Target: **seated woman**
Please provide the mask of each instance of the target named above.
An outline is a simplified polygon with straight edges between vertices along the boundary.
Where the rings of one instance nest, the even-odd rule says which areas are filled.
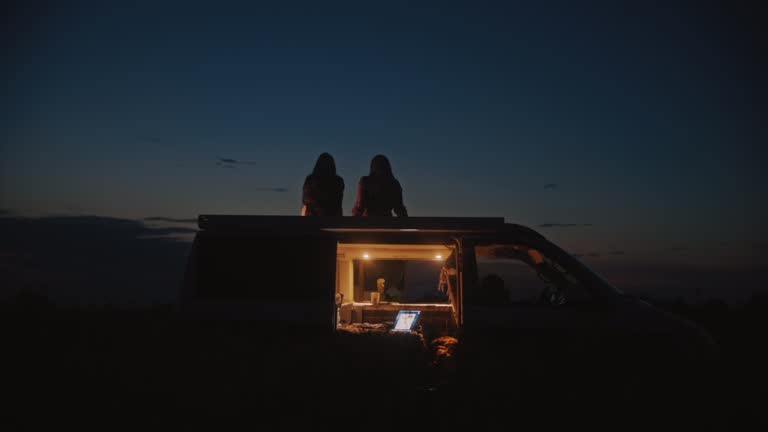
[[[352,211],[354,216],[392,216],[393,211],[398,217],[404,217],[408,215],[403,202],[401,185],[394,176],[388,159],[382,155],[377,155],[371,160],[370,174],[361,178],[359,182],[356,203]]]
[[[303,204],[302,213],[303,216],[341,216],[344,185],[343,179],[336,174],[336,168],[334,159],[329,153],[322,153],[317,160],[312,173],[306,177],[303,187],[303,195],[302,200]]]

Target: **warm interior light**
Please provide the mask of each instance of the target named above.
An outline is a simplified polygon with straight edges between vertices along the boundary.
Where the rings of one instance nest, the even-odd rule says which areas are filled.
[[[438,260],[442,259],[442,255],[438,254],[439,255],[435,255],[435,259]]]
[[[369,259],[370,257],[368,253],[363,253],[362,256],[363,259]]]

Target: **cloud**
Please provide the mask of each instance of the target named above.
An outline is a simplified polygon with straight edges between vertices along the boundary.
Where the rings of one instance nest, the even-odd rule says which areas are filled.
[[[184,219],[180,218],[176,218],[156,216],[157,217],[147,217],[142,220],[149,221],[163,222],[182,223],[197,223],[197,218]]]
[[[546,184],[542,187],[546,190],[553,190],[558,188],[559,186],[559,184],[555,183],[549,183],[547,184]]]
[[[94,216],[60,216],[29,218],[13,216],[0,218],[0,281],[0,297],[5,298],[30,290],[46,296],[54,302],[68,304],[101,304],[146,305],[177,302],[191,242],[187,241],[196,230],[188,227],[148,227],[142,221]]]
[[[582,227],[586,227],[593,226],[593,224],[589,223],[577,224],[579,223],[542,223],[544,224],[539,224],[538,227],[543,228],[553,228]]]
[[[255,191],[272,192],[279,192],[277,193],[287,192],[288,190],[287,188],[277,187],[256,187],[254,188],[250,188],[250,189]]]
[[[231,158],[227,158],[217,157],[217,164],[225,166],[230,166],[238,164],[243,165],[253,165],[259,163],[256,161],[245,161]]]
[[[194,228],[178,227],[163,227],[161,228],[152,228],[150,233],[144,234],[145,235],[160,236],[164,236],[182,234],[195,234],[198,230]]]
[[[241,165],[255,165],[259,163],[258,161],[250,161],[231,158],[215,157],[215,165],[221,168],[234,169]],[[176,161],[172,165],[177,168],[193,168],[209,166],[210,161]]]

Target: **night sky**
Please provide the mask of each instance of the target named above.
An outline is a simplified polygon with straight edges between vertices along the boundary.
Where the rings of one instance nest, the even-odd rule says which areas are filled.
[[[45,244],[47,231],[29,226],[102,217],[121,226],[127,237],[142,239],[153,233],[189,235],[189,225],[167,219],[193,219],[201,213],[298,215],[301,205],[301,186],[320,152],[331,152],[346,183],[344,210],[350,216],[357,184],[375,153],[387,154],[404,189],[404,201],[412,216],[497,216],[532,227],[605,274],[619,286],[647,294],[742,298],[765,290],[766,247],[766,127],[765,43],[759,41],[763,19],[756,11],[735,2],[353,2],[178,2],[24,2],[3,6],[4,87],[0,127],[0,205],[5,233],[24,225]],[[0,246],[3,271],[20,279],[46,266],[22,237],[12,245]],[[96,301],[136,301],[136,295],[101,294]],[[34,261],[27,270],[18,270],[18,260]]]

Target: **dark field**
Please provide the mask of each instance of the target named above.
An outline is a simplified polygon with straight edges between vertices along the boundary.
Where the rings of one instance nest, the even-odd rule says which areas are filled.
[[[768,379],[765,331],[768,327],[768,304],[758,299],[746,306],[666,304],[658,306],[695,321],[712,335],[720,348],[717,357],[691,366],[690,386],[682,390],[666,383],[677,378],[661,373],[665,365],[650,362],[641,386],[631,379],[638,365],[600,364],[599,356],[611,356],[609,344],[594,352],[595,358],[556,359],[539,352],[540,369],[492,368],[495,358],[487,358],[488,369],[475,364],[468,375],[459,355],[438,358],[430,345],[414,335],[372,336],[310,334],[305,330],[263,327],[251,322],[192,321],[182,318],[174,305],[131,312],[111,307],[70,309],[54,306],[35,298],[2,305],[4,374],[3,385],[4,419],[20,427],[46,423],[62,425],[105,421],[143,425],[166,421],[174,424],[234,422],[287,429],[334,427],[390,430],[394,426],[417,422],[447,429],[511,430],[530,420],[541,425],[605,424],[619,429],[640,425],[656,426],[743,427],[764,424]]]

